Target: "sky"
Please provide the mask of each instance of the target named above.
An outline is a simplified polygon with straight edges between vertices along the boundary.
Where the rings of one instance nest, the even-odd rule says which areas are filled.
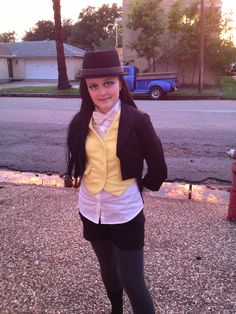
[[[22,37],[30,28],[34,27],[36,23],[40,20],[50,20],[54,21],[52,5],[52,0],[0,0],[0,33],[7,32],[15,31],[18,38]],[[62,18],[70,19],[75,23],[78,19],[79,13],[85,8],[89,6],[96,6],[100,7],[104,4],[108,4],[117,3],[118,7],[122,5],[122,0],[61,0],[61,14]]]
[[[17,36],[18,40],[31,28],[40,20],[53,20],[52,0],[0,0],[0,33],[7,32],[15,31]],[[117,3],[120,7],[122,4],[122,0],[61,0],[61,14],[62,18],[70,19],[74,22],[78,21],[78,16],[82,9],[86,8],[89,6],[97,6],[99,7],[103,4],[108,4]],[[235,44],[236,46],[236,9],[235,0],[222,0],[223,4],[223,10],[227,12],[232,10],[233,14],[232,16],[234,20],[233,27],[234,25],[234,35],[233,35]]]

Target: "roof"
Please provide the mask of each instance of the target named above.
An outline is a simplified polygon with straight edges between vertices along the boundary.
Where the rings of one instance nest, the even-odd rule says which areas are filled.
[[[9,48],[4,45],[4,43],[0,43],[0,57],[11,57],[12,55],[12,54]]]
[[[6,48],[13,55],[17,57],[54,57],[57,55],[56,48],[56,42],[54,41],[50,41],[44,40],[46,41],[26,41],[18,42],[10,43],[12,42],[6,43],[2,43],[1,42],[0,47]],[[70,57],[74,56],[75,57],[83,57],[85,50],[76,47],[71,45],[67,44],[64,43],[64,52],[65,56]],[[0,50],[0,52],[0,57],[2,54]]]

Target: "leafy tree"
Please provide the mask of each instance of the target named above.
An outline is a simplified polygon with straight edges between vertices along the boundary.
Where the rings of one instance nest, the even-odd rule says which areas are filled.
[[[94,7],[89,6],[80,13],[78,21],[73,27],[72,32],[70,39],[70,43],[87,49],[93,49],[97,47],[107,46],[114,47],[115,45],[115,37],[114,26],[116,18],[121,17],[122,9],[117,7],[117,4],[114,4],[110,7],[104,4],[99,8],[97,9]],[[106,44],[103,44],[105,40]]]
[[[0,42],[15,42],[16,40],[16,35],[15,31],[11,32],[5,32],[0,34]]]
[[[199,33],[200,35],[199,26],[199,11],[198,4],[195,2],[192,3],[187,7],[181,10],[182,1],[177,1],[176,5],[174,4],[169,16],[169,28],[172,33],[171,33],[169,38],[173,40],[173,35],[176,42],[172,41],[172,44],[168,47],[170,52],[175,51],[175,57],[180,65],[185,68],[186,64],[192,64],[193,68],[193,73],[192,77],[194,77],[194,74],[197,68],[197,65],[199,53]],[[176,44],[173,50],[173,43]]]
[[[63,41],[66,43],[68,43],[69,38],[71,35],[72,30],[73,26],[73,23],[71,19],[63,19],[62,24],[62,29]]]
[[[127,22],[127,27],[132,30],[137,32],[137,37],[130,44],[130,48],[136,51],[139,57],[143,57],[147,59],[149,66],[149,72],[150,70],[151,59],[153,59],[154,70],[155,72],[155,59],[158,57],[162,50],[161,48],[162,44],[161,37],[165,30],[164,12],[161,5],[163,0],[134,0],[131,4],[129,11]]]
[[[49,20],[41,20],[36,23],[35,26],[28,31],[26,31],[26,33],[22,39],[24,41],[31,41],[50,40],[55,40],[55,27],[53,22]]]
[[[26,33],[22,39],[24,41],[31,41],[50,40],[55,40],[56,36],[55,31],[55,27],[53,22],[49,20],[41,20],[36,23],[35,26],[28,31]],[[64,19],[62,24],[63,42],[67,42],[69,37],[71,36],[71,32],[73,25],[71,20],[69,19]]]
[[[236,49],[233,45],[232,41],[221,35],[225,34],[231,27],[231,22],[230,18],[223,17],[221,12],[219,8],[214,7],[214,2],[215,1],[211,0],[211,5],[205,9],[205,19],[210,22],[204,23],[206,24],[205,31],[205,62],[212,68],[217,70],[218,74],[224,73],[226,68],[231,61],[232,63],[233,57],[236,53]]]
[[[183,1],[185,0],[177,0],[172,4],[171,9],[168,16],[168,29],[172,36],[172,40],[175,39],[176,39],[176,34],[178,34],[181,30],[182,25],[183,21],[183,11],[182,7],[184,2]]]
[[[174,52],[174,56],[184,69],[187,63],[193,65],[193,77],[198,62],[199,54],[200,15],[199,8],[199,1],[196,1],[187,7],[183,6],[184,2],[181,0],[177,0],[172,6],[169,15],[169,21],[168,25],[169,35],[169,42],[167,54],[173,59],[173,50]],[[220,35],[228,30],[230,21],[223,18],[221,14],[220,8],[214,5],[214,0],[210,0],[205,8],[205,25],[204,36],[205,46],[204,59],[206,64],[215,71],[219,73],[224,72],[233,52],[233,44],[228,40],[223,39]]]
[[[55,25],[56,45],[57,53],[58,75],[58,84],[57,88],[60,89],[66,89],[71,88],[71,86],[68,80],[65,59],[63,42],[62,31],[61,19],[60,6],[60,0],[52,0],[53,4],[54,17]]]

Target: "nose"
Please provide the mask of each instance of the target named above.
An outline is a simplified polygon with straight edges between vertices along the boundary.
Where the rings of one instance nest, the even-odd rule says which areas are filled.
[[[98,94],[101,95],[105,95],[106,94],[106,90],[105,87],[101,86],[98,88]]]

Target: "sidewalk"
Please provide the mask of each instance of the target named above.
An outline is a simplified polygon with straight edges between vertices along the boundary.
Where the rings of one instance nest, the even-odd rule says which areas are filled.
[[[43,80],[39,81],[33,80],[22,80],[20,81],[16,81],[4,82],[0,83],[0,97],[37,97],[52,98],[56,97],[57,98],[77,98],[80,96],[77,94],[72,94],[65,92],[57,93],[35,92],[28,92],[16,91],[6,92],[2,91],[3,89],[10,88],[14,88],[32,86],[57,86],[57,80]],[[71,82],[72,87],[75,88],[79,88],[79,82]]]
[[[42,81],[34,80],[15,80],[17,81],[0,82],[0,91],[1,89],[10,88],[22,87],[29,86],[53,86],[57,85],[57,80],[40,80]]]
[[[88,243],[82,237],[81,224],[76,206],[77,196],[77,189],[60,188],[31,185],[18,185],[10,183],[0,183],[0,214],[1,246],[0,250],[1,258],[0,277],[0,314],[10,313],[19,314],[25,313],[78,314],[110,313],[110,307],[99,274],[98,266],[94,255]],[[154,300],[157,313],[173,314],[188,313],[225,313],[236,313],[236,224],[227,221],[227,204],[215,204],[190,200],[181,200],[145,195],[146,229],[145,264],[145,273],[148,285]],[[132,313],[126,297],[124,314]]]

